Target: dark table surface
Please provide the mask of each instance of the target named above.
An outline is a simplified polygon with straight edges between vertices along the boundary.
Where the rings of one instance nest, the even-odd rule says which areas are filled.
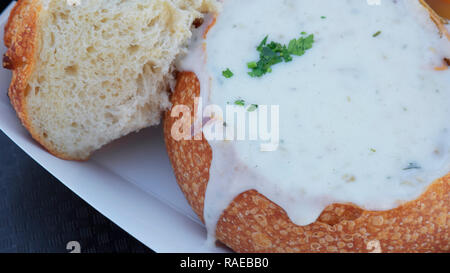
[[[72,241],[78,242],[83,253],[103,252],[127,252],[144,253],[152,251],[113,223],[76,195],[33,160],[0,131],[0,252],[20,252],[31,253],[48,252],[70,252],[66,248],[68,243]],[[4,9],[10,1],[1,1],[0,10]],[[6,90],[0,90],[0,95],[5,95]]]

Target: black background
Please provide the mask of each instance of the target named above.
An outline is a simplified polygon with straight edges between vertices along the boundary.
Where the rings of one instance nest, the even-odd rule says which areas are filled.
[[[81,251],[85,253],[128,252],[148,253],[152,251],[106,218],[77,196],[28,156],[7,137],[4,133],[0,131],[0,253],[9,252],[24,252],[28,253],[51,252],[68,252],[65,247],[69,241],[78,241],[81,246]],[[0,1],[0,11],[7,7],[10,1]],[[7,96],[7,90],[0,90],[0,96]]]

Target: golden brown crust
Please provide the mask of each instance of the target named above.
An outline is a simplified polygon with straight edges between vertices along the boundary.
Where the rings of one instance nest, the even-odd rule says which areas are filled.
[[[42,8],[40,0],[19,0],[11,11],[10,16],[5,28],[4,42],[8,49],[3,58],[3,67],[12,70],[12,78],[8,93],[11,103],[23,125],[29,132],[33,138],[52,154],[63,159],[72,160],[81,160],[78,158],[73,158],[59,152],[53,147],[52,143],[48,143],[42,135],[31,124],[31,118],[27,112],[26,103],[26,97],[29,91],[28,81],[32,74],[35,68],[40,45],[39,40],[39,15]]]
[[[450,41],[450,34],[445,25],[447,23],[447,19],[441,17],[425,0],[419,0],[422,5],[426,8],[430,15],[430,17],[436,25],[438,27],[440,34],[446,36]],[[448,8],[446,9],[448,10],[442,11],[447,13],[450,9],[446,6],[444,6]]]
[[[212,159],[212,151],[207,141],[202,136],[202,140],[194,141],[190,141],[182,140],[178,142],[170,137],[173,124],[177,118],[171,118],[169,111],[165,113],[164,126],[164,132],[167,150],[175,173],[176,178],[181,189],[187,198],[188,202],[199,217],[203,222],[203,206],[206,188],[209,178],[209,166]],[[179,73],[176,90],[180,90],[173,93],[171,97],[172,104],[184,105],[189,106],[191,110],[194,109],[194,99],[200,95],[200,84],[194,73],[186,72]]]
[[[38,6],[36,6],[36,1],[26,0],[20,0],[14,7],[11,12],[9,19],[5,27],[5,33],[4,40],[5,44],[8,49],[3,58],[3,67],[13,70],[12,80],[9,90],[9,96],[12,104],[23,124],[29,129],[29,123],[25,108],[25,97],[27,93],[27,86],[28,79],[32,72],[34,67],[34,63],[37,41],[37,28]]]
[[[235,198],[222,215],[217,226],[216,233],[218,239],[237,252],[370,252],[377,249],[370,247],[372,242],[379,243],[382,252],[450,252],[449,228],[450,224],[449,212],[450,194],[449,188],[450,174],[434,182],[420,198],[402,205],[395,209],[387,211],[366,211],[353,205],[345,204],[335,204],[327,207],[316,222],[307,226],[298,226],[292,223],[282,208],[255,191],[248,191]],[[203,220],[204,199],[209,176],[209,170],[212,158],[211,148],[206,140],[196,141],[175,141],[171,136],[171,127],[179,117],[172,118],[169,111],[165,116],[164,133],[168,152],[178,183],[195,212]],[[201,94],[197,76],[191,72],[183,72],[178,75],[178,82],[171,100],[174,105],[193,105],[193,99]]]

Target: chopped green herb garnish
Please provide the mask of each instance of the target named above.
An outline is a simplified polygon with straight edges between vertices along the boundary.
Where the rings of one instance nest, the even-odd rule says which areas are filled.
[[[261,52],[263,47],[266,45],[268,38],[268,34],[262,41],[257,48],[257,51]]]
[[[240,100],[236,100],[235,103],[235,105],[241,106],[245,106],[245,101],[241,99]]]
[[[321,19],[326,19],[328,17],[324,16],[321,16]]]
[[[311,49],[314,42],[314,35],[312,34],[306,37],[302,37],[297,40],[294,39],[290,41],[288,48],[289,52],[290,53],[294,55],[301,56],[305,54],[306,50]]]
[[[251,62],[247,63],[248,68],[251,69],[252,69],[257,67],[257,63],[255,62]]]
[[[247,111],[250,112],[252,112],[256,110],[257,110],[258,106],[257,104],[252,104],[248,107]]]
[[[378,31],[371,36],[375,37],[379,36],[382,32],[380,31]]]
[[[233,73],[228,67],[226,70],[222,72],[222,74],[225,78],[229,78],[233,77],[234,74]]]
[[[409,162],[408,167],[407,167],[402,170],[408,170],[417,169],[421,169],[421,165],[420,167],[417,163],[412,163],[414,162],[410,163]]]
[[[268,35],[264,38],[257,48],[257,50],[260,54],[260,59],[256,62],[251,62],[247,63],[247,67],[252,70],[248,74],[252,77],[261,77],[266,74],[272,72],[272,66],[279,63],[284,62],[289,62],[293,60],[292,55],[301,56],[305,54],[306,50],[311,49],[314,42],[314,34],[304,37],[307,34],[303,31],[300,38],[291,40],[288,45],[283,45],[277,42],[273,42],[268,43]]]

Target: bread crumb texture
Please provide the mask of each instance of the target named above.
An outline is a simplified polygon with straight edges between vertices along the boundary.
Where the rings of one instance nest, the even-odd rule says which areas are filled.
[[[4,66],[13,70],[13,77],[9,93],[12,103],[22,122],[36,140],[52,153],[66,159],[85,160],[97,149],[115,139],[148,126],[159,124],[162,111],[171,106],[168,97],[169,84],[172,80],[172,69],[174,60],[185,48],[191,36],[191,28],[195,19],[202,18],[202,14],[216,10],[216,0],[82,0],[77,4],[70,4],[65,0],[20,0],[13,10],[6,28],[5,43],[9,49],[4,58]]]
[[[292,223],[283,209],[259,193],[253,190],[239,194],[223,213],[217,226],[216,233],[218,239],[237,252],[371,252],[375,251],[388,252],[450,252],[449,228],[450,224],[449,212],[450,196],[450,174],[434,182],[417,200],[401,204],[395,209],[384,211],[367,211],[350,204],[334,204],[327,207],[316,222],[306,226],[298,226]],[[165,117],[164,125],[166,142],[170,159],[178,182],[187,199],[195,212],[203,220],[204,199],[209,178],[209,170],[212,158],[211,148],[206,140],[196,141],[176,141],[171,138],[171,127],[178,118],[172,118],[169,111]],[[200,87],[196,74],[189,72],[181,72],[178,77],[178,82],[171,100],[174,106],[180,104],[193,106],[193,99],[200,95]]]

